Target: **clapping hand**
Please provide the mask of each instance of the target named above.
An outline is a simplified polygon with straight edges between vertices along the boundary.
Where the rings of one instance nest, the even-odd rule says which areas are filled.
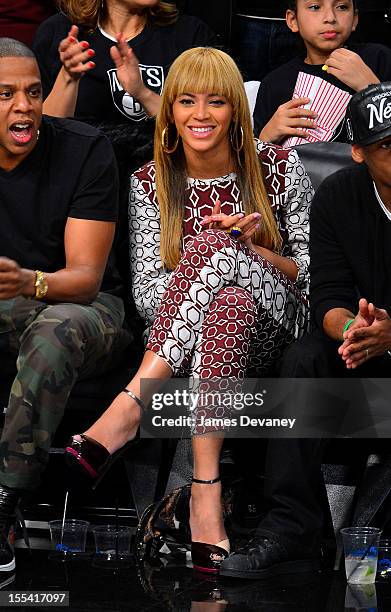
[[[348,369],[354,369],[361,365],[372,358],[384,355],[387,351],[391,349],[391,320],[386,310],[378,308],[372,303],[368,303],[366,299],[360,299],[359,312],[356,317],[354,322],[344,334],[344,341],[338,350]]]
[[[85,41],[78,42],[78,36],[79,30],[77,26],[72,25],[67,37],[60,42],[58,50],[63,67],[71,79],[77,81],[87,72],[95,67],[95,63],[90,59],[96,55],[95,54],[94,50],[89,47],[89,43]]]
[[[132,96],[137,99],[140,99],[145,86],[142,80],[140,72],[139,63],[137,58],[133,51],[121,33],[116,36],[117,42],[117,46],[112,46],[110,50],[111,57],[116,66],[118,78],[123,88]]]

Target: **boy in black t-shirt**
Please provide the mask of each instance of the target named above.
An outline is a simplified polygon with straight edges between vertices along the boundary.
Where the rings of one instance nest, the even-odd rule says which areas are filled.
[[[42,90],[38,66],[34,54],[23,44],[8,38],[0,38],[0,361],[2,365],[10,359],[17,363],[17,373],[11,389],[0,444],[0,582],[12,576],[15,566],[14,553],[9,541],[9,532],[21,492],[36,488],[46,463],[53,436],[61,420],[70,392],[78,379],[103,372],[129,342],[128,334],[123,330],[124,308],[113,268],[107,265],[115,229],[117,213],[118,180],[114,154],[106,138],[89,126],[73,121],[42,116]]]
[[[308,0],[291,0],[286,15],[286,20],[289,27],[293,32],[300,34],[305,46],[305,57],[297,57],[268,75],[261,83],[254,112],[254,124],[256,133],[263,141],[280,142],[290,136],[309,137],[306,129],[316,127],[316,112],[302,107],[311,100],[307,98],[292,99],[298,73],[302,72],[325,79],[337,87],[352,94],[371,84],[391,80],[391,50],[380,45],[370,44],[344,46],[357,25],[358,16],[354,0],[320,0],[316,2]],[[335,130],[331,140],[348,141],[343,122]]]

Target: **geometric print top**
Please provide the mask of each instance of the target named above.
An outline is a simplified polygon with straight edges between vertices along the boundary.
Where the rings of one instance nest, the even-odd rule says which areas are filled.
[[[309,239],[309,211],[314,191],[310,180],[295,150],[283,149],[279,146],[255,140],[255,144],[260,161],[266,188],[282,239],[282,255],[294,259],[298,269],[296,284],[301,291],[308,293]],[[131,176],[129,199],[129,225],[130,263],[133,296],[138,312],[148,325],[152,323],[164,292],[168,284],[172,272],[163,266],[160,256],[160,217],[155,186],[155,165],[153,161],[146,164]],[[221,212],[229,215],[244,212],[235,173],[230,173],[224,176],[211,179],[200,179],[188,178],[184,219],[182,244],[184,249],[189,240],[202,231],[201,221],[205,215],[211,214],[216,200],[221,200]]]

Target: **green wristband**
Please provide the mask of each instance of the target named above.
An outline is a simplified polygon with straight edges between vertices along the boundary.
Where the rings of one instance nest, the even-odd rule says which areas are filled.
[[[343,330],[342,339],[344,334],[347,331],[350,326],[354,321],[355,319],[353,318],[351,319],[349,319],[346,323],[343,329]]]

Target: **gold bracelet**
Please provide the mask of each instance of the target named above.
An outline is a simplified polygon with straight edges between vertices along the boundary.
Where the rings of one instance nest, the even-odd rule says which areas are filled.
[[[35,290],[35,298],[37,299],[41,299],[47,294],[48,288],[48,283],[44,273],[40,270],[36,270],[35,272],[36,276],[35,283],[34,282]]]

